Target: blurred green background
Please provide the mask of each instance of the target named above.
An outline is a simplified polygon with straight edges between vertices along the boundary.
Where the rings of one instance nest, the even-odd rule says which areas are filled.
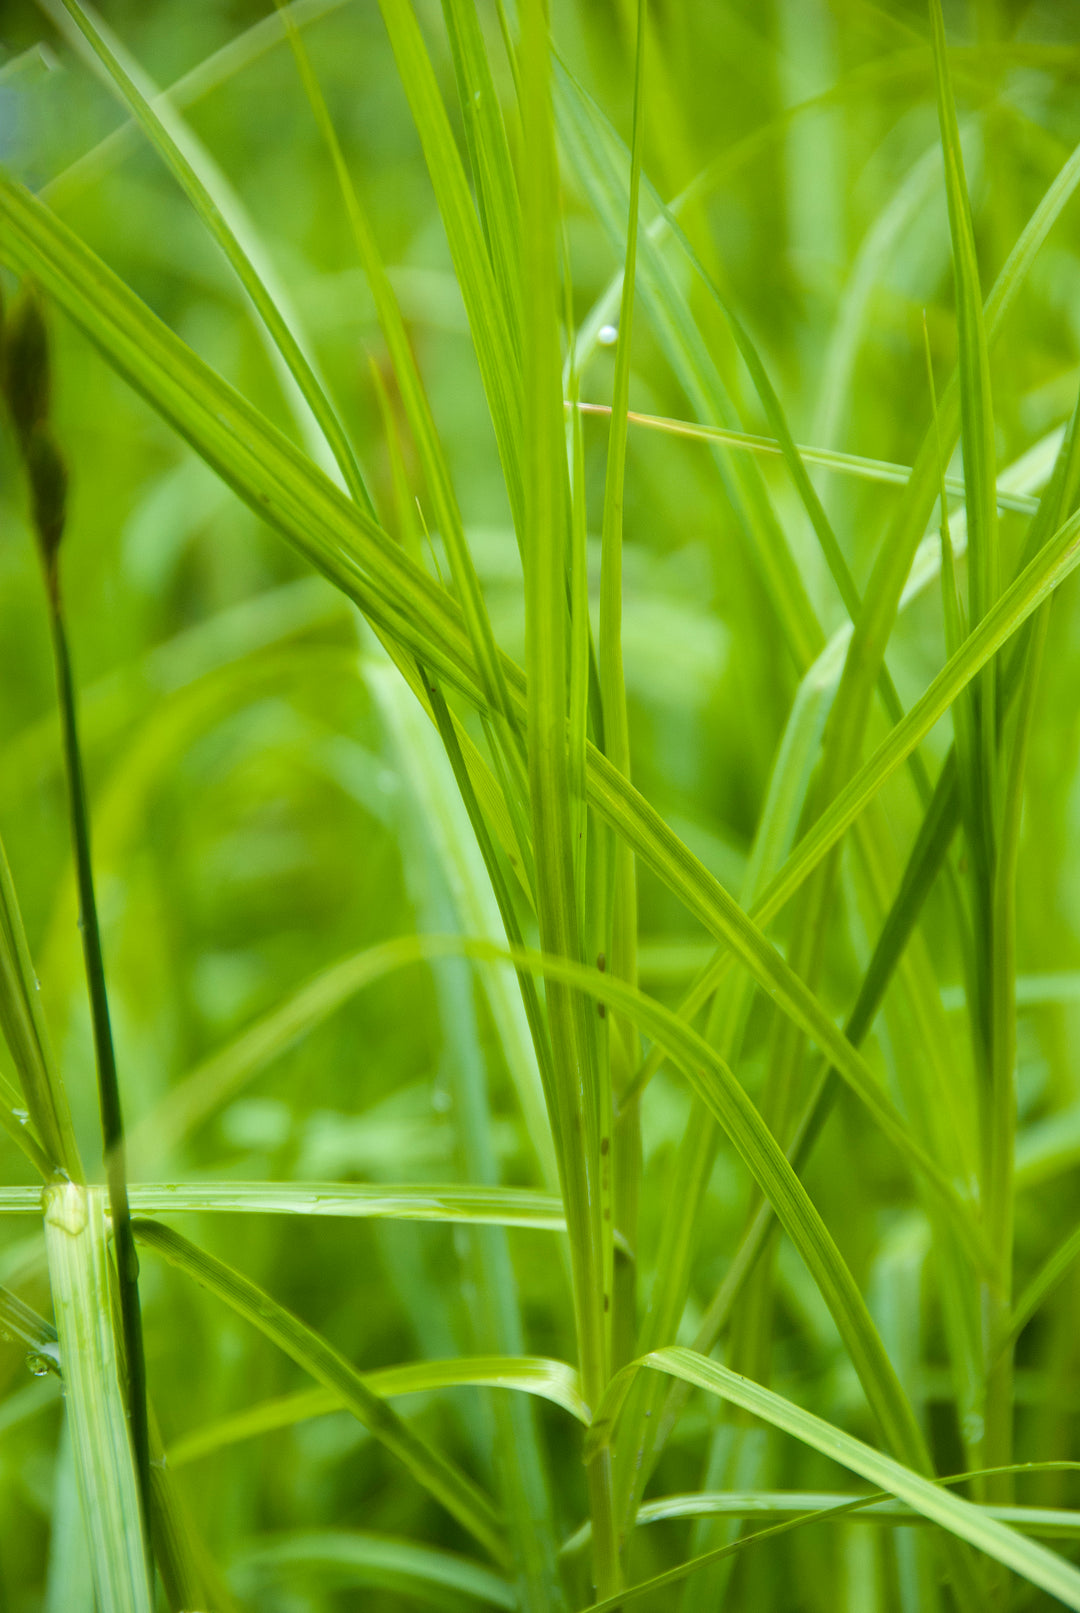
[[[371,643],[351,608],[233,498],[60,318],[54,320],[57,426],[73,472],[65,577],[93,802],[96,866],[134,1178],[460,1179],[453,1118],[453,1060],[482,1060],[495,1095],[501,1168],[509,1184],[537,1181],[486,1007],[464,970],[407,968],[351,998],[162,1157],[140,1126],[172,1084],[325,966],[380,939],[448,923],[446,881],[396,733],[364,667]],[[923,318],[940,387],[955,363],[956,335],[931,62],[922,6],[838,0],[656,0],[644,166],[666,200],[698,182],[682,216],[690,236],[759,344],[798,440],[908,464],[929,420]],[[631,429],[627,479],[625,647],[636,783],[723,883],[736,891],[796,681],[706,445]],[[154,156],[135,138],[77,165],[121,121],[115,105],[43,7],[0,2],[0,153],[195,349],[290,433],[294,428],[272,365],[229,269]],[[305,38],[411,327],[500,642],[520,659],[524,623],[517,551],[464,315],[413,127],[374,2],[301,5]],[[243,202],[326,372],[380,509],[395,522],[391,463],[372,370],[390,373],[331,172],[288,50],[268,23],[259,47],[184,110]],[[1069,977],[1021,1011],[1022,1125],[1058,1125],[1064,1153],[1021,1204],[1018,1261],[1063,1237],[1080,1208],[1073,1164],[1080,1149],[1080,779],[1080,622],[1074,583],[1056,605],[1031,762],[1019,900],[1020,974]],[[0,435],[0,820],[87,1160],[100,1152],[44,603],[11,442]],[[260,1571],[256,1548],[285,1532],[358,1526],[463,1547],[452,1526],[344,1412],[230,1447],[187,1468],[186,1490],[209,1547],[259,1608],[275,1612],[412,1606],[397,1590],[355,1592],[303,1564]],[[465,1238],[440,1227],[233,1217],[184,1225],[320,1328],[362,1368],[474,1350]],[[947,7],[984,288],[1080,134],[1080,6],[1051,0]],[[203,1294],[146,1258],[143,1281],[150,1380],[168,1444],[230,1412],[304,1386],[298,1370]],[[1008,465],[1067,418],[1080,378],[1080,209],[1071,205],[1039,258],[993,357],[999,464]],[[895,1160],[844,1102],[808,1178],[888,1337],[890,1307],[918,1289],[926,1250]],[[0,1606],[21,1613],[43,1606],[51,1511],[64,1503],[56,1383],[29,1379],[21,1349],[0,1342]],[[796,1259],[783,1251],[774,1366],[776,1387],[865,1434],[863,1406],[831,1323]],[[783,1554],[754,1556],[734,1606],[888,1608],[856,1530],[806,1533]],[[102,14],[158,86],[169,86],[262,21],[265,7],[194,0],[109,1]],[[1019,1384],[1047,1406],[1021,1425],[1042,1456],[1075,1454],[1080,1294],[1068,1283],[1024,1341]],[[553,34],[575,71],[629,138],[632,7],[612,0],[555,0]],[[573,1356],[564,1276],[548,1234],[511,1233],[532,1352]],[[705,954],[705,936],[648,876],[642,876],[642,980],[673,1001]],[[683,1086],[664,1072],[645,1098],[644,1285],[666,1207],[663,1186],[688,1108]],[[819,474],[817,481],[858,580],[866,580],[896,495],[880,486]],[[617,268],[612,247],[568,167],[563,176],[575,316],[585,320]],[[487,1477],[491,1436],[486,1390],[405,1402],[407,1414]],[[713,1174],[695,1292],[704,1304],[743,1224],[747,1181],[725,1149]],[[944,659],[934,590],[900,618],[889,661],[907,703]],[[782,469],[763,463],[826,631],[845,617]],[[643,316],[636,321],[630,406],[678,418],[689,411]],[[585,1514],[577,1434],[548,1406],[540,1414],[566,1534]],[[0,1280],[48,1310],[40,1235],[1,1219]],[[699,1485],[705,1434],[721,1412],[692,1403],[657,1479],[663,1492]],[[849,1005],[867,945],[854,905],[835,942],[822,995],[837,1015]],[[704,301],[696,309],[749,431],[767,429],[726,334]],[[931,1332],[922,1384],[942,1453],[957,1443]],[[656,1572],[686,1545],[685,1524],[642,1534],[635,1567]],[[786,1600],[777,1574],[836,1552],[836,1576],[806,1573],[805,1600]],[[610,402],[614,359],[598,346],[582,378],[583,398]],[[587,421],[591,508],[600,519],[606,429]],[[452,74],[437,4],[418,7],[452,104]],[[835,1484],[824,1462],[786,1452],[785,1483]],[[907,784],[884,797],[899,847],[916,819]],[[753,1092],[769,1026],[761,1010],[739,1073]],[[944,923],[935,960],[946,989],[960,978]],[[1048,1477],[1030,1498],[1075,1502],[1066,1479]],[[14,1148],[0,1141],[4,1182],[29,1180]],[[1024,523],[1004,517],[1005,554],[1014,556]],[[869,1053],[885,1069],[893,1052],[882,1035]],[[857,1182],[842,1168],[845,1149],[859,1152]]]

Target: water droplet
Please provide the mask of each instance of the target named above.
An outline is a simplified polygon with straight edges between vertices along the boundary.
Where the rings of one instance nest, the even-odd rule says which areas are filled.
[[[597,340],[600,345],[605,346],[614,346],[618,339],[618,330],[614,325],[606,324],[601,327],[597,333]]]
[[[42,988],[40,979],[36,976],[34,978],[34,989],[39,992],[40,992]]]
[[[45,1354],[38,1352],[30,1352],[26,1358],[27,1368],[34,1377],[46,1377],[54,1368],[54,1364]]]
[[[16,1108],[12,1110],[13,1117],[23,1126],[27,1125],[29,1121],[29,1113],[26,1109]]]

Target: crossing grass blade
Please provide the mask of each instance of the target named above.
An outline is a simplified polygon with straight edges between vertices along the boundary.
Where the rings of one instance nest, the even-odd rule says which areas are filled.
[[[167,87],[163,94],[174,109],[184,110],[239,75],[286,38],[284,18],[274,15],[264,17],[220,47]],[[133,117],[120,125],[45,184],[42,194],[52,207],[61,212],[137,149],[141,137],[139,125]],[[291,0],[284,10],[294,27],[305,28],[337,10],[346,0]]]
[[[702,1491],[657,1497],[639,1507],[636,1523],[640,1525],[680,1518],[714,1515],[747,1518],[777,1518],[813,1511],[829,1514],[835,1508],[858,1504],[857,1521],[866,1523],[902,1521],[915,1527],[929,1524],[930,1520],[882,1491],[856,1496],[843,1492],[775,1491]],[[1074,1539],[1080,1529],[1080,1513],[1069,1509],[988,1505],[979,1509],[1022,1532],[1046,1538]],[[1016,1475],[1059,1470],[1056,1464],[1018,1464],[1013,1470]],[[566,1553],[579,1549],[589,1533],[587,1524],[563,1545]],[[964,1474],[935,1481],[942,1486],[970,1482],[975,1475]],[[1062,1464],[1062,1470],[1071,1471],[1075,1464]]]
[[[154,1443],[153,1542],[165,1600],[176,1611],[234,1606],[196,1537],[201,1516],[245,1599],[368,1596],[529,1610],[772,1600],[794,1564],[807,1606],[970,1613],[1035,1594],[1076,1604],[1078,1576],[1028,1534],[1077,1539],[1067,1465],[1038,1464],[1037,1508],[1010,1504],[1022,1463],[984,1470],[982,1451],[1060,1452],[1073,1393],[1068,1197],[1027,1194],[1080,1158],[1066,1065],[1076,1029],[1068,949],[1071,594],[1060,591],[1080,555],[1080,431],[1060,428],[1077,343],[1059,316],[1080,160],[1062,116],[1072,59],[1036,21],[949,53],[938,0],[920,29],[890,0],[853,22],[825,0],[782,0],[770,30],[747,8],[616,6],[295,0],[161,94],[81,0],[42,0],[66,74],[44,50],[0,70],[20,112],[8,160],[35,187],[115,98],[127,123],[50,193],[166,315],[162,322],[27,188],[0,174],[0,272],[32,277],[77,327],[61,339],[58,402],[85,448],[73,482],[88,532],[72,623],[100,680],[89,766],[125,1065],[141,1112],[141,1215],[214,1214],[221,1247],[255,1248],[272,1292],[323,1291],[338,1251],[373,1247],[334,1300],[348,1359],[230,1266],[149,1222],[147,1240],[234,1309],[200,1303],[197,1327],[156,1332],[173,1461]],[[0,805],[72,1097],[87,1038],[73,987],[73,881],[53,860],[54,733],[37,715],[35,623],[19,611],[23,558],[12,548]],[[0,861],[0,1015],[13,1060],[0,1074],[0,1120],[15,1147],[0,1215],[51,1216],[79,1164],[9,876]],[[298,304],[351,395],[350,423],[383,523],[265,247],[182,112],[214,89],[196,122],[259,206]],[[42,1242],[8,1223],[0,1329],[53,1365],[62,1343],[37,1314]],[[173,65],[220,44],[222,24],[166,0],[130,32],[140,58]],[[44,1462],[56,1382],[0,1404],[0,1424]],[[112,1487],[93,1552],[122,1557],[123,1498],[96,1429],[81,1488]],[[61,1460],[51,1613],[78,1578]],[[316,1474],[317,1515],[296,1515],[265,1457],[280,1445],[305,1492]],[[822,1490],[821,1457],[839,1455],[885,1499]],[[347,1476],[373,1463],[388,1470],[355,1534]],[[933,1473],[959,1444],[976,1506],[943,1494]],[[922,304],[931,369],[959,366],[931,407],[913,334]],[[978,203],[979,253],[1006,265],[983,306],[965,165]],[[148,1272],[155,1328],[181,1314],[172,1278]],[[120,1348],[101,1217],[99,1321]],[[300,561],[321,571],[294,614],[279,584]],[[795,1361],[813,1418],[766,1387]],[[239,598],[201,645],[170,633]],[[97,194],[87,188],[147,135],[151,149]],[[204,1459],[190,1517],[172,1468]],[[463,1524],[492,1565],[443,1553]],[[281,1537],[242,1537],[269,1496]],[[560,1512],[590,1515],[558,1565]],[[17,1579],[35,1531],[14,1531],[4,1565]],[[640,1503],[659,1475],[700,1493]],[[698,1386],[729,1402],[678,1423]],[[67,1280],[57,1225],[47,1230],[55,1291]],[[252,402],[193,355],[206,349]],[[244,279],[264,312],[248,329]],[[299,1362],[316,1386],[288,1395]]]
[[[353,184],[328,109],[301,38],[282,11],[306,93],[331,156],[358,253],[374,297],[378,316],[387,343],[408,422],[421,460],[432,501],[432,512],[448,553],[449,564],[488,702],[508,726],[509,761],[517,757],[513,716],[495,639],[465,534],[449,468],[398,303],[379,252],[372,227]],[[475,92],[486,106],[494,99],[489,84]],[[474,40],[467,57],[474,61]],[[475,99],[470,95],[469,106],[475,110]]]
[[[626,415],[629,422],[646,430],[692,440],[721,442],[726,446],[769,457],[783,457],[785,447],[779,438],[739,431],[719,426],[629,410]],[[905,487],[913,467],[806,444],[793,444],[799,459],[806,464],[830,471],[840,476],[890,486]],[[999,509],[1034,515],[1040,500],[1030,495],[1008,491],[998,484],[995,497]],[[578,401],[573,404],[567,404],[585,415],[607,416],[610,412],[610,405]],[[944,481],[947,492],[963,497],[965,485],[962,477],[946,476]]]
[[[587,1425],[590,1412],[580,1397],[576,1371],[564,1363],[543,1358],[494,1356],[412,1362],[363,1374],[364,1385],[377,1397],[388,1399],[458,1387],[481,1387],[507,1389],[534,1395],[562,1408],[578,1421]],[[179,1437],[169,1448],[168,1459],[172,1466],[183,1466],[234,1443],[346,1409],[340,1393],[321,1387],[262,1403]]]
[[[767,1422],[843,1466],[904,1503],[958,1539],[964,1540],[1070,1607],[1080,1607],[1080,1572],[1073,1565],[974,1506],[769,1390],[692,1351],[675,1346],[648,1355],[616,1377],[594,1419],[590,1439],[597,1447],[609,1437],[633,1373],[643,1368],[668,1373],[720,1397]]]
[[[50,9],[59,22],[65,10],[128,111],[181,186],[209,233],[215,238],[237,276],[334,457],[351,497],[372,516],[374,509],[351,445],[312,363],[296,335],[293,323],[281,312],[287,300],[282,286],[275,282],[266,260],[257,266],[260,250],[228,188],[175,114],[167,107],[156,110],[151,98],[139,84],[140,75],[134,62],[123,63],[119,46],[110,43],[106,32],[76,0],[50,0]]]
[[[478,704],[482,703],[468,646],[455,611],[445,595],[303,459],[258,414],[165,330],[81,244],[18,186],[0,179],[0,211],[9,223],[1,249],[15,266],[35,274],[129,379],[149,397],[224,478],[374,620]],[[760,924],[768,921],[973,678],[1047,596],[1068,576],[1078,560],[1075,526],[1069,522],[1025,569],[893,732],[803,839],[752,915]],[[658,876],[714,934],[733,946],[768,991],[777,992],[776,959],[763,970],[760,933],[648,803],[590,746],[588,783],[592,802]],[[844,1068],[847,1062],[830,1019],[794,988],[808,1030]],[[521,698],[522,680],[508,665],[508,682],[515,705]]]
[[[824,637],[766,488],[756,467],[726,455],[717,445],[717,465],[749,546],[750,555],[772,600],[784,640],[797,668],[802,672],[820,649]],[[705,348],[686,301],[668,265],[647,230],[640,235],[640,258],[636,268],[640,300],[664,347],[667,359],[701,419],[736,430],[741,423]],[[603,117],[561,60],[556,63],[556,105],[560,138],[616,251],[622,254],[628,187],[621,171],[623,156]]]
[[[153,1222],[140,1220],[132,1225],[138,1242],[163,1257],[238,1312],[322,1384],[339,1392],[344,1405],[404,1464],[416,1480],[443,1505],[497,1562],[505,1561],[505,1548],[494,1507],[468,1477],[413,1432],[365,1385],[363,1378],[331,1344],[240,1273],[174,1232]]]
[[[556,1231],[566,1230],[560,1199],[530,1190],[485,1186],[337,1183],[201,1182],[130,1185],[131,1207],[140,1214],[193,1213],[269,1214],[345,1218],[383,1218],[452,1223],[509,1226]],[[29,1195],[17,1201],[29,1208]]]
[[[402,767],[420,811],[426,835],[432,842],[453,909],[452,923],[466,935],[498,942],[508,939],[499,906],[465,802],[440,737],[410,693],[385,665],[365,660],[363,672],[392,735]],[[483,970],[480,983],[492,1016],[543,1183],[551,1191],[557,1184],[557,1167],[537,1050],[532,1044],[528,1014],[511,970]],[[474,801],[472,819],[481,819],[483,809]]]

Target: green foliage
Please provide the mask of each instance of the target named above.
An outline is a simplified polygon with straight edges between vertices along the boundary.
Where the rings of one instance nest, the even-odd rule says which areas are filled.
[[[1080,1602],[1076,1443],[1080,977],[1076,570],[1080,557],[1080,353],[1074,0],[1053,7],[729,0],[714,5],[278,0],[273,10],[15,0],[0,60],[0,570],[0,1428],[0,1602],[7,1608],[325,1613],[341,1608],[760,1608],[786,1613],[1001,1613]]]

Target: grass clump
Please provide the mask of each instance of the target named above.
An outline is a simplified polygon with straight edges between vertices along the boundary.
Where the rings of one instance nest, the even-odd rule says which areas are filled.
[[[0,782],[0,1122],[0,1420],[10,1432],[0,1582],[12,1608],[229,1610],[500,1606],[536,1612],[675,1606],[911,1613],[1080,1605],[1075,1299],[1077,1122],[1072,573],[1080,556],[1080,364],[1067,291],[1080,265],[1063,12],[812,4],[699,8],[298,0],[230,21],[162,1],[135,17],[49,0],[15,10],[0,83],[16,131],[0,170],[7,548]]]

